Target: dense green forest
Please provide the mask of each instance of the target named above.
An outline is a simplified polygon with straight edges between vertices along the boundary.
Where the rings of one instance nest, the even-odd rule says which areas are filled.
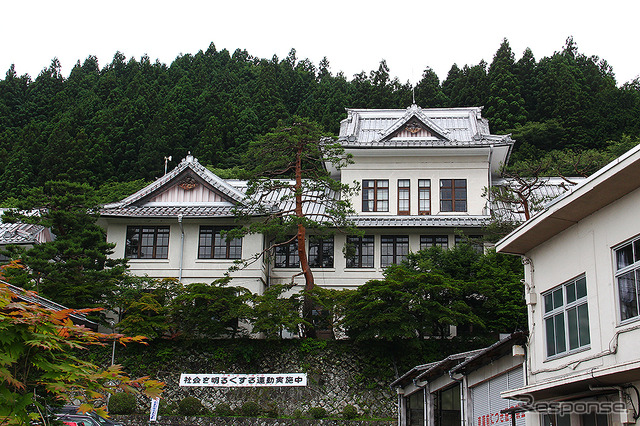
[[[640,136],[640,79],[620,84],[606,61],[581,54],[571,37],[563,48],[551,56],[537,60],[528,48],[518,60],[505,39],[490,63],[459,66],[454,63],[443,82],[428,66],[415,87],[392,77],[389,65],[382,59],[377,70],[362,72],[349,78],[342,73],[332,73],[328,60],[324,59],[317,66],[307,59],[299,60],[294,49],[285,58],[259,59],[242,50],[217,50],[212,42],[206,51],[180,56],[169,66],[145,57],[128,59],[118,51],[110,63],[101,68],[94,56],[77,63],[68,77],[61,75],[61,65],[56,59],[34,79],[27,75],[17,76],[13,65],[0,82],[0,200],[19,196],[24,189],[41,185],[52,179],[86,182],[96,187],[107,183],[154,179],[163,173],[166,155],[178,161],[190,150],[203,164],[223,168],[241,165],[241,155],[249,141],[275,126],[278,120],[295,114],[310,117],[335,134],[347,108],[405,108],[411,104],[415,92],[415,102],[421,107],[485,106],[483,114],[490,120],[492,133],[513,133],[521,152],[537,154],[555,149],[604,149],[607,141]]]

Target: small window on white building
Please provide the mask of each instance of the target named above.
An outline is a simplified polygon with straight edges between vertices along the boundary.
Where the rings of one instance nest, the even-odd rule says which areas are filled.
[[[544,317],[547,351],[547,357],[554,356],[588,346],[590,342],[586,278],[582,276],[543,294],[544,304]]]
[[[634,240],[623,245],[614,250],[616,263],[615,267],[616,271],[615,275],[618,287],[618,291],[620,308],[620,315],[622,321],[639,316],[639,303],[638,299],[639,295],[640,277],[640,236]]]

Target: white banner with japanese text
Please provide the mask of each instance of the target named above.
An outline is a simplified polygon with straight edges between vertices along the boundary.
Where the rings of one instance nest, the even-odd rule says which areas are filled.
[[[181,373],[179,386],[190,386],[194,387],[198,386],[211,387],[280,387],[303,386],[307,386],[307,373],[301,373],[263,374],[197,374]]]

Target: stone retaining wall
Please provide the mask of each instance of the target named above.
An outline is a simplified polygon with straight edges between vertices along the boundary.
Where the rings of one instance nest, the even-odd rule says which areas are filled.
[[[262,342],[249,342],[255,353],[246,359],[238,355],[238,347],[225,347],[225,342],[212,341],[208,350],[191,350],[183,348],[172,348],[170,361],[161,364],[155,372],[145,365],[133,374],[138,375],[149,375],[166,383],[162,404],[175,407],[179,401],[188,396],[197,397],[211,414],[218,404],[227,404],[234,410],[238,410],[245,402],[254,402],[265,409],[274,410],[282,417],[294,417],[297,411],[306,414],[309,409],[317,407],[324,408],[331,417],[339,417],[345,405],[353,405],[361,416],[376,418],[396,418],[396,393],[389,386],[390,378],[381,379],[363,372],[370,360],[361,352],[348,345],[334,344],[319,348],[305,346],[299,343],[266,344]],[[269,388],[265,387],[243,388],[197,387],[179,387],[180,373],[289,373],[308,373],[308,383],[307,387],[289,387]],[[152,354],[148,353],[134,355],[128,362],[133,366],[148,363]],[[149,400],[140,399],[139,405],[142,412],[149,412]]]
[[[160,416],[157,422],[150,424],[154,426],[209,426],[213,425],[228,426],[329,426],[392,426],[397,423],[394,421],[371,421],[319,419],[277,419],[255,418],[237,417],[233,418],[197,417]],[[114,419],[122,422],[128,426],[149,426],[149,416],[113,416]]]

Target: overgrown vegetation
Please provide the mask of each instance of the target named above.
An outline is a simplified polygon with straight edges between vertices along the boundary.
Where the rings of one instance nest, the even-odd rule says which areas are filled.
[[[554,150],[580,152],[589,149],[603,150],[607,141],[621,141],[624,135],[640,136],[640,81],[616,82],[614,71],[605,60],[580,53],[572,38],[552,56],[536,59],[528,48],[518,60],[505,39],[492,57],[477,64],[453,65],[443,81],[427,66],[414,88],[392,76],[390,64],[383,60],[376,69],[351,76],[332,71],[326,58],[316,65],[307,59],[299,59],[294,49],[284,58],[259,59],[244,50],[218,50],[212,43],[207,50],[180,56],[167,66],[148,57],[128,58],[118,51],[111,62],[101,67],[93,55],[78,63],[66,77],[61,74],[61,65],[56,59],[35,78],[17,75],[12,66],[0,82],[0,199],[5,205],[11,197],[20,197],[24,189],[43,186],[48,179],[87,182],[96,188],[108,182],[105,198],[113,202],[120,187],[124,193],[162,175],[166,156],[178,161],[190,151],[204,164],[222,169],[235,167],[233,177],[240,177],[246,167],[241,156],[251,141],[275,127],[278,121],[297,115],[310,118],[335,134],[347,108],[405,108],[411,104],[413,92],[419,107],[484,106],[494,134],[512,132],[518,144],[516,158],[534,158],[535,151],[547,152]],[[125,190],[119,183],[134,182]]]

